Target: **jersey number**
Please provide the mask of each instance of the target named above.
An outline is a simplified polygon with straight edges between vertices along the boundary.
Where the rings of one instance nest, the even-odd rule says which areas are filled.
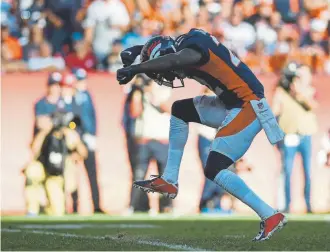
[[[231,50],[228,49],[230,56],[232,64],[236,67],[238,67],[238,66],[241,62],[239,58],[235,55],[234,54]]]
[[[212,35],[210,35],[210,36],[216,45],[219,46],[220,43],[216,37]]]
[[[234,66],[237,67],[241,62],[239,58],[235,55],[233,54],[231,50],[228,49],[230,56],[231,61]],[[212,35],[210,35],[210,36],[216,45],[219,46],[220,43],[216,37]]]

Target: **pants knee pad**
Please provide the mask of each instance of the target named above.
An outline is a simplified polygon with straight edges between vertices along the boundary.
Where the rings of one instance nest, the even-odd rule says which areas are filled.
[[[182,120],[187,123],[190,122],[195,122],[200,123],[200,119],[198,113],[196,109],[192,98],[188,99],[180,100],[174,102],[172,106],[172,115]]]
[[[212,150],[209,154],[204,172],[205,176],[209,179],[213,181],[217,174],[222,170],[226,169],[234,163],[234,161],[230,159],[230,158],[220,153],[213,151]]]

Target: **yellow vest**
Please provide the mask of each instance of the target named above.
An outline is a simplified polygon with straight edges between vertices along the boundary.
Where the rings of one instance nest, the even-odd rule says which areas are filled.
[[[311,111],[307,111],[287,92],[282,88],[278,88],[277,92],[280,92],[281,104],[281,112],[279,116],[279,124],[283,131],[287,134],[311,135],[317,132],[318,128],[316,115]]]

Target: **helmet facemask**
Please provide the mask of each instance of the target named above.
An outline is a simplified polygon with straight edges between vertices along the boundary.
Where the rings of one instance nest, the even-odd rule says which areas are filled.
[[[179,76],[176,72],[177,71],[169,71],[171,72],[161,73],[157,73],[147,74],[149,78],[153,79],[155,82],[161,86],[163,85],[168,87],[175,88],[179,88],[184,87],[184,83],[183,78]],[[176,78],[180,80],[181,84],[180,86],[176,86],[174,85],[174,81]]]

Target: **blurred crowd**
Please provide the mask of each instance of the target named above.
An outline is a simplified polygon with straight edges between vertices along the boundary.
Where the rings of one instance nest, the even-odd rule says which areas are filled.
[[[1,49],[2,71],[10,72],[15,71],[26,71],[57,70],[70,69],[79,67],[89,71],[93,70],[115,72],[121,65],[119,54],[121,50],[133,45],[145,43],[152,35],[163,34],[174,36],[187,32],[193,27],[201,28],[211,33],[233,50],[257,73],[278,72],[289,61],[293,60],[310,66],[313,72],[330,73],[329,42],[329,12],[330,4],[328,0],[60,0],[1,0]]]

